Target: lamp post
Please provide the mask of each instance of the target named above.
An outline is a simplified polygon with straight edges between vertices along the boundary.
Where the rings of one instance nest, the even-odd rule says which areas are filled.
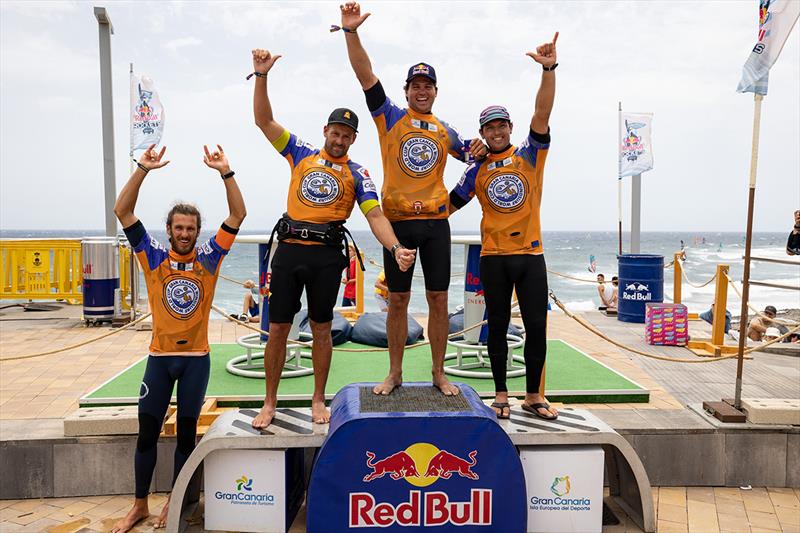
[[[113,237],[117,232],[116,218],[113,211],[116,195],[113,107],[110,38],[113,33],[113,27],[105,7],[94,7],[94,14],[98,22],[101,93],[102,126],[103,142],[103,155],[105,214],[105,230],[106,236]]]

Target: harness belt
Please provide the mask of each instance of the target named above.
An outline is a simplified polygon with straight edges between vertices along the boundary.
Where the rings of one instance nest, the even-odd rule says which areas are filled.
[[[361,270],[366,271],[359,250],[352,235],[345,226],[344,220],[318,224],[294,220],[289,217],[288,213],[284,213],[272,230],[267,246],[267,250],[263,260],[268,266],[273,239],[277,233],[279,242],[290,239],[321,243],[328,246],[348,248],[348,243],[352,243],[356,253]]]

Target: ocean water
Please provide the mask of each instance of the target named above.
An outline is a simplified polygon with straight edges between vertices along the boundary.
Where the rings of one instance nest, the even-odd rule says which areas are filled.
[[[691,232],[643,232],[641,239],[641,253],[664,255],[667,264],[684,241],[686,254],[685,272],[694,284],[704,283],[714,274],[717,264],[727,264],[734,279],[740,282],[743,268],[744,238],[743,233]],[[596,275],[589,271],[589,255],[595,255],[597,273],[604,273],[608,280],[617,273],[617,256],[618,238],[616,232],[544,232],[543,240],[547,265],[549,270],[585,279],[594,279]],[[595,308],[599,303],[596,284],[579,282],[550,274],[548,278],[549,286],[569,309],[579,311]],[[236,244],[224,262],[221,271],[227,277],[239,280],[258,279],[257,244]],[[358,231],[353,233],[358,245],[366,257],[365,288],[367,311],[378,311],[371,289],[381,268],[368,262],[382,263],[381,246],[369,231]],[[751,279],[800,286],[800,267],[753,261],[751,265]],[[800,292],[751,286],[750,302],[759,309],[773,304],[779,309],[800,308]],[[787,233],[754,233],[752,256],[788,259],[785,249]],[[452,245],[452,279],[449,294],[450,310],[463,303],[464,269],[464,245]],[[244,290],[233,283],[220,278],[215,295],[215,304],[231,313],[240,311]],[[698,289],[683,282],[682,287],[683,300],[694,312],[709,308],[714,296],[715,282]],[[0,238],[78,237],[103,234],[101,231],[48,231],[0,230]],[[417,266],[412,287],[411,312],[427,313],[421,267]],[[739,312],[741,304],[735,292],[728,290],[728,309],[736,316]],[[672,296],[673,270],[665,270],[665,295]],[[164,231],[151,231],[153,235],[166,245],[167,241]],[[208,239],[212,232],[204,231],[201,239]],[[454,232],[454,235],[471,235],[475,233]],[[622,245],[627,248],[627,234]]]

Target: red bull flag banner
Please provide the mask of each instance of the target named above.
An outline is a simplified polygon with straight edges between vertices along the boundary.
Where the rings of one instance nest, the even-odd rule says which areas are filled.
[[[653,155],[651,130],[653,113],[620,113],[620,131],[621,137],[619,141],[619,178],[640,174],[653,168]]]
[[[767,95],[769,70],[776,61],[793,28],[800,17],[800,0],[759,0],[759,24],[757,42],[751,52],[743,68],[742,77],[737,88],[737,92],[750,92],[763,95]]]
[[[160,144],[164,126],[164,109],[152,80],[146,76],[138,77],[131,74],[131,140],[130,151],[132,155],[135,150],[143,150],[152,144]]]

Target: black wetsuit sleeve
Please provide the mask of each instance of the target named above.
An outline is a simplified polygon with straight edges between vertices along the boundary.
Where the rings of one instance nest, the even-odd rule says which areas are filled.
[[[122,229],[124,232],[132,248],[136,248],[141,242],[143,238],[146,233],[146,230],[143,224],[139,219],[135,223],[130,226]]]
[[[364,91],[368,107],[370,111],[374,111],[381,107],[386,102],[386,95],[384,90],[380,81],[379,81],[370,88]]]
[[[454,191],[451,191],[449,195],[450,203],[459,210],[466,205],[469,201],[464,199],[458,194]]]
[[[800,255],[800,233],[795,233],[794,231],[789,234],[786,247],[787,252],[790,252],[794,255]]]
[[[551,140],[550,130],[548,126],[548,132],[544,134],[535,132],[531,127],[530,132],[531,137],[537,142],[541,144],[550,144]]]

